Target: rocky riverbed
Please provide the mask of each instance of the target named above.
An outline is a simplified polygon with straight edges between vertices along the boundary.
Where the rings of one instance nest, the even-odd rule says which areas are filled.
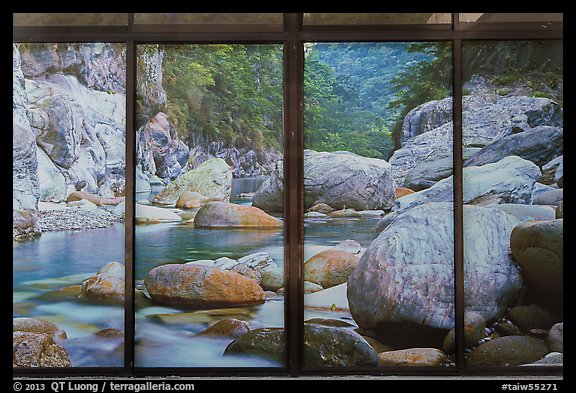
[[[59,210],[39,211],[37,214],[37,222],[38,226],[42,232],[55,231],[68,231],[89,230],[101,228],[105,228],[115,223],[124,221],[124,217],[103,209],[99,209],[95,211],[80,211],[80,209],[69,208],[64,210]]]

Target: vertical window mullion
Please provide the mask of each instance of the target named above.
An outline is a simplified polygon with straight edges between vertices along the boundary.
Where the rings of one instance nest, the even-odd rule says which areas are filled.
[[[128,375],[133,375],[134,355],[134,288],[135,284],[134,279],[134,233],[135,229],[134,222],[135,211],[134,206],[135,176],[135,118],[136,58],[135,44],[132,40],[126,42],[126,155],[125,222],[125,329],[124,364],[124,372]]]
[[[454,206],[454,270],[455,310],[456,364],[456,369],[459,374],[463,376],[464,370],[464,266],[463,241],[463,200],[462,169],[463,165],[462,154],[462,39],[454,39],[453,44],[453,153],[453,166],[454,174],[453,178]],[[457,18],[457,14],[455,14],[454,18]]]
[[[287,329],[288,369],[291,376],[296,376],[300,374],[302,361],[303,331],[303,285],[301,268],[303,257],[303,223],[302,219],[303,203],[303,117],[302,110],[303,64],[303,45],[299,38],[299,33],[301,25],[301,14],[285,14],[285,28],[288,33],[288,38],[285,48],[285,115],[285,157],[284,174],[285,184],[284,191],[286,218],[286,254],[285,273],[287,288]]]

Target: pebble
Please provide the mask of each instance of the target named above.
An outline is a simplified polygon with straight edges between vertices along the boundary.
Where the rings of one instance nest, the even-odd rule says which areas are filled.
[[[70,208],[71,209],[44,211],[38,211],[37,216],[37,223],[42,232],[73,230],[87,230],[92,229],[105,228],[116,222],[122,222],[124,218],[120,216],[103,209],[99,209],[96,211],[90,211],[74,209]]]

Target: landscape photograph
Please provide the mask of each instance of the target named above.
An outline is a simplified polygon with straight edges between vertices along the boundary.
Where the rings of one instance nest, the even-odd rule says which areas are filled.
[[[453,373],[458,362],[470,370],[563,365],[563,48],[561,40],[462,41],[462,138],[455,138],[452,41],[401,42],[305,42],[301,110],[303,149],[298,157],[303,164],[301,222],[303,256],[299,272],[285,276],[285,261],[287,205],[283,178],[296,169],[285,167],[285,47],[281,44],[227,44],[149,43],[136,45],[133,145],[126,147],[126,45],[110,43],[22,43],[13,45],[13,367],[124,367],[125,300],[126,197],[134,204],[133,255],[134,316],[134,368],[234,369],[286,368],[289,364],[289,318],[303,318],[301,350],[304,370],[396,370],[401,367]],[[302,280],[303,314],[287,313],[289,280]],[[126,179],[126,151],[134,151],[134,179]],[[464,315],[457,315],[456,298],[462,295]],[[127,185],[134,181],[134,195],[126,194]],[[457,269],[462,269],[463,283],[456,280]],[[463,317],[462,336],[455,328]]]

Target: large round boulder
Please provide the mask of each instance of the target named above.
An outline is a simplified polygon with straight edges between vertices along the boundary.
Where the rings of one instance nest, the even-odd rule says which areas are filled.
[[[358,264],[359,260],[358,256],[345,252],[332,250],[328,249],[313,256],[304,263],[304,280],[320,285],[324,288],[329,288],[347,282],[349,276]]]
[[[213,158],[206,161],[196,168],[178,176],[178,178],[169,184],[156,195],[153,202],[160,204],[175,204],[182,194],[188,192],[196,192],[206,197],[223,201],[230,201],[232,178],[232,171],[226,162],[219,158]]]
[[[167,264],[155,268],[149,271],[144,280],[145,286],[153,301],[164,304],[188,306],[203,308],[240,307],[264,303],[265,297],[262,288],[254,281],[237,273],[214,267],[186,264]]]
[[[194,219],[194,224],[196,227],[213,228],[280,228],[283,224],[281,220],[269,215],[258,208],[251,206],[246,206],[223,202],[209,202],[198,211]]]
[[[533,337],[525,336],[507,336],[494,339],[480,345],[470,352],[466,359],[466,363],[468,367],[485,366],[495,367],[504,366],[515,366],[536,361],[545,357],[549,350],[542,340]]]
[[[523,268],[529,292],[537,303],[551,307],[555,310],[562,310],[563,288],[563,219],[553,219],[555,220],[524,222],[520,223],[511,233],[510,244],[511,251],[517,263]]]
[[[412,323],[440,329],[450,329],[454,327],[454,240],[453,207],[451,203],[429,203],[399,213],[368,247],[348,281],[348,299],[352,316],[359,326],[368,329],[377,329],[389,323]],[[523,285],[519,270],[509,255],[509,237],[512,230],[519,222],[516,218],[499,210],[473,206],[464,206],[464,238],[465,296],[467,309],[479,312],[487,321],[500,316],[516,299]]]
[[[66,339],[66,333],[60,329],[53,323],[48,321],[32,318],[13,318],[13,367],[71,367],[71,361],[67,350],[58,343],[61,340]]]
[[[332,327],[315,324],[306,323],[304,326],[304,365],[307,367],[345,367],[374,366],[378,365],[378,354],[360,334],[345,328],[339,327]]]
[[[100,301],[108,303],[119,303],[123,304],[125,297],[125,270],[123,265],[118,262],[109,262],[95,275],[82,283],[81,292],[81,297],[92,300]]]
[[[336,209],[352,208],[358,210],[389,209],[394,202],[396,185],[392,177],[390,164],[384,160],[364,157],[346,151],[334,152],[318,152],[308,149],[304,151],[304,205],[305,210],[318,203],[324,203]],[[281,166],[271,176],[269,180],[265,181],[255,194],[252,205],[267,211],[281,211],[283,206],[283,178],[279,171],[283,170]]]
[[[224,352],[224,355],[248,355],[261,357],[273,360],[281,363],[285,362],[286,340],[284,329],[276,328],[259,328],[251,331],[242,335],[228,345]]]

